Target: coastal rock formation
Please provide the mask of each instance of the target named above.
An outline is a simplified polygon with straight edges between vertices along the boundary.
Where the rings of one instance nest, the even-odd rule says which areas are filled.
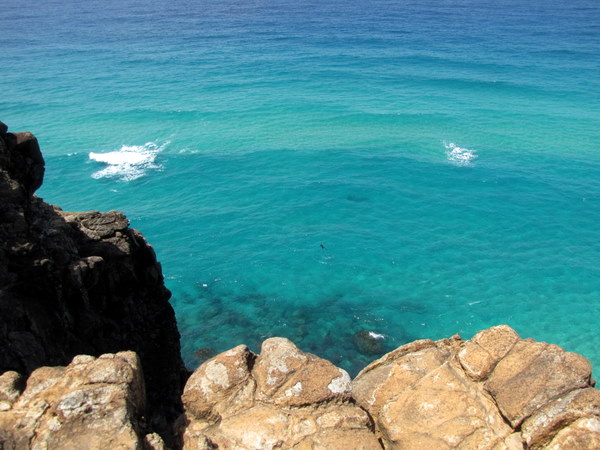
[[[173,311],[168,301],[170,293],[164,286],[161,268],[152,249],[139,232],[128,227],[128,221],[122,213],[113,211],[106,213],[95,212],[69,213],[42,201],[33,194],[43,181],[44,163],[36,138],[29,133],[7,133],[6,125],[0,124],[0,295],[0,372],[15,371],[26,376],[41,366],[64,366],[79,354],[96,355],[132,349],[140,356],[144,370],[145,384],[148,390],[148,421],[153,428],[168,432],[171,421],[181,413],[180,393],[186,376],[180,355],[179,338]]]
[[[497,326],[479,333],[467,342],[457,336],[437,341],[423,340],[404,345],[367,366],[352,382],[347,373],[327,361],[299,350],[291,341],[283,338],[266,339],[258,356],[242,345],[213,357],[200,366],[188,380],[182,397],[185,411],[175,423],[175,448],[192,449],[269,449],[282,448],[423,449],[600,449],[600,392],[595,389],[587,359],[548,344],[522,339],[508,326]],[[143,416],[145,397],[139,361],[134,352],[122,352],[98,357],[78,356],[66,367],[45,367],[35,370],[26,382],[17,372],[7,372],[0,376],[0,448],[55,448],[83,446],[87,448],[165,448],[161,437],[147,433]]]
[[[183,396],[185,412],[179,423],[182,447],[186,449],[215,448],[269,449],[274,448],[346,448],[375,449],[381,447],[373,432],[373,424],[368,414],[352,402],[350,377],[346,372],[327,361],[299,350],[291,341],[283,338],[271,338],[263,342],[260,355],[256,355],[242,345],[216,356],[199,367],[187,382]]]
[[[457,336],[437,341],[423,340],[404,345],[367,366],[353,381],[353,397],[373,417],[378,432],[386,448],[489,448],[497,449],[554,448],[555,442],[579,442],[578,448],[598,448],[594,444],[600,437],[600,428],[594,427],[600,415],[598,391],[594,389],[590,363],[582,356],[566,352],[556,346],[521,338],[509,326],[498,326],[480,332],[467,342]]]
[[[93,448],[129,449],[140,448],[147,442],[146,447],[161,449],[165,445],[157,435],[144,436],[142,423],[145,404],[144,382],[139,360],[135,352],[121,352],[116,354],[105,354],[98,358],[77,355],[67,367],[44,367],[37,369],[31,374],[23,391],[14,385],[15,372],[7,372],[0,379],[0,392],[10,392],[11,400],[0,405],[0,440],[6,448]]]
[[[466,342],[458,336],[437,341],[423,340],[404,345],[367,366],[350,385],[348,375],[325,360],[300,351],[287,339],[272,338],[265,341],[258,356],[242,345],[212,358],[197,369],[187,383],[183,397],[185,412],[179,422],[182,448],[421,448],[450,449],[598,448],[600,441],[600,394],[593,386],[590,363],[582,356],[566,352],[556,346],[521,338],[509,326],[497,326],[479,333]]]

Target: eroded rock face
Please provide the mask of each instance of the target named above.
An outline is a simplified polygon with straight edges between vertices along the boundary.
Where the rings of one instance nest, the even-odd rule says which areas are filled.
[[[26,376],[39,367],[66,365],[77,354],[97,355],[125,350],[135,350],[143,363],[150,410],[149,423],[164,432],[170,429],[169,423],[181,413],[180,395],[185,377],[184,367],[179,352],[179,337],[173,311],[168,301],[170,294],[164,286],[161,268],[152,249],[138,231],[130,229],[124,214],[113,211],[106,213],[95,212],[69,213],[44,202],[33,194],[43,181],[44,163],[36,138],[29,133],[7,133],[6,126],[0,126],[0,349],[0,373],[10,370]],[[7,401],[0,387],[0,411]]]
[[[524,340],[517,342],[504,359],[500,361],[485,383],[486,388],[495,399],[504,415],[510,421],[513,426],[517,426],[526,418],[553,399],[576,389],[590,387],[591,379],[591,365],[583,356],[565,352],[559,347],[548,344]]]
[[[263,342],[260,355],[255,355],[246,346],[240,346],[212,358],[197,369],[187,382],[183,396],[185,412],[180,421],[181,445],[187,449],[219,447],[247,449],[298,448],[354,448],[373,449],[381,447],[373,432],[373,424],[367,412],[354,404],[351,397],[351,380],[347,373],[325,360],[301,351],[289,340],[282,338],[272,338]]]
[[[37,448],[104,448],[127,449],[142,448],[145,442],[148,448],[161,448],[162,440],[154,434],[147,438],[143,435],[141,422],[145,407],[144,382],[139,360],[134,352],[122,352],[115,354],[106,354],[96,358],[89,356],[78,356],[66,367],[43,367],[33,371],[22,392],[18,392],[9,407],[0,412],[0,442],[6,449]]]
[[[580,448],[576,447],[559,447],[567,443],[596,442],[599,430],[595,428],[598,418],[598,392],[593,387],[590,363],[579,355],[566,352],[556,346],[522,339],[508,326],[498,326],[481,332],[468,341],[463,341],[458,337],[437,341],[418,341],[405,345],[367,366],[353,381],[353,396],[372,416],[386,448],[487,448],[491,449],[554,448]]]
[[[467,342],[457,336],[437,341],[423,340],[402,346],[369,365],[351,383],[347,374],[327,361],[301,351],[288,339],[272,338],[265,341],[258,356],[242,345],[218,355],[202,364],[188,380],[183,396],[185,411],[177,421],[175,448],[194,449],[273,449],[278,448],[387,449],[595,449],[600,447],[600,394],[592,385],[588,368],[579,357],[547,344],[522,339],[509,327],[499,326],[481,332]],[[66,367],[44,367],[36,369],[27,380],[13,371],[0,375],[0,448],[126,448],[165,449],[165,444],[159,435],[147,432],[144,422],[145,395],[139,360],[133,351],[99,356],[78,356]],[[547,367],[536,376],[531,374],[548,360],[556,364],[550,373]],[[525,396],[520,387],[524,377],[529,382],[530,392]],[[515,412],[507,417],[503,411]],[[581,379],[588,380],[582,388]]]

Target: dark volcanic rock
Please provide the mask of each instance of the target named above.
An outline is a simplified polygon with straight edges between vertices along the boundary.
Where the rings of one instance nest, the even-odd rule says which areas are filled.
[[[180,395],[185,378],[185,370],[180,355],[179,335],[173,311],[168,301],[171,293],[164,287],[162,272],[153,250],[138,231],[128,227],[128,221],[122,213],[113,211],[106,213],[95,212],[69,213],[44,202],[33,194],[43,181],[44,162],[35,137],[29,133],[5,133],[0,123],[0,349],[0,373],[11,370],[27,375],[42,365],[66,365],[77,354],[99,355],[134,349],[141,358],[148,398],[149,421],[152,427],[164,433],[168,425],[181,411]]]
[[[365,355],[374,355],[383,354],[384,352],[383,336],[368,330],[361,330],[353,335],[352,339],[355,346],[357,350],[361,353]]]

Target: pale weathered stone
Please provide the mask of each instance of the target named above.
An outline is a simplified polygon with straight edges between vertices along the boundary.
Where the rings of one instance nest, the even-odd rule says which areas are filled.
[[[373,450],[382,448],[373,438],[371,432],[365,429],[337,430],[333,429],[314,434],[304,439],[292,447],[295,450],[333,449]]]
[[[539,410],[530,417],[524,421],[521,427],[523,439],[531,449],[540,448],[547,444],[564,427],[580,418],[593,416],[600,417],[600,391],[593,388],[572,391],[567,394],[556,399]]]
[[[341,443],[352,444],[352,448],[359,444],[364,448],[372,449],[381,448],[369,427],[370,421],[368,415],[362,410],[351,405],[329,405],[323,408],[314,408],[310,407],[289,409],[270,405],[257,405],[240,413],[223,419],[217,426],[207,427],[196,442],[204,443],[209,442],[221,448],[259,449],[288,448],[313,448],[307,445],[316,445],[320,442],[335,442],[337,438],[340,444],[336,448],[340,448]],[[196,448],[188,437],[185,448]],[[353,443],[350,439],[360,439]]]
[[[387,365],[378,365],[368,371],[364,370],[353,380],[353,395],[360,405],[366,409],[373,415],[377,415],[383,405],[404,390],[412,386],[427,374],[441,366],[449,356],[448,353],[435,347],[426,347],[421,350],[401,356],[394,360],[389,360]]]
[[[144,388],[139,360],[133,352],[103,355],[98,358],[79,356],[66,368],[58,367],[54,368],[46,367],[35,370],[28,380],[26,388],[10,410],[0,413],[0,443],[6,448],[100,448],[122,449],[141,448],[142,442],[138,435],[138,420],[144,412]]]
[[[469,448],[521,449],[523,445],[520,436],[506,423],[497,407],[471,370],[465,370],[459,355],[463,354],[471,341],[464,342],[458,336],[438,341],[420,341],[401,347],[366,367],[353,381],[353,397],[373,416],[377,431],[387,448]],[[509,327],[499,326],[478,334],[471,347],[485,356],[485,366],[489,371],[509,351],[518,339],[518,335]]]
[[[488,376],[489,372],[493,369],[500,359],[504,357],[519,339],[518,334],[511,328],[505,325],[500,325],[477,333],[471,340],[464,342],[461,349],[458,354],[459,360],[466,373],[476,380],[480,380]]]
[[[325,360],[301,351],[287,339],[271,338],[263,343],[261,355],[254,355],[246,346],[240,346],[206,361],[189,379],[184,394],[185,414],[178,420],[176,449],[276,449],[280,448],[303,449],[323,448],[482,449],[498,450],[600,448],[600,393],[592,388],[589,364],[584,358],[565,352],[556,346],[515,338],[516,334],[509,327],[495,327],[465,343],[456,336],[438,341],[420,341],[404,346],[372,363],[351,383],[347,373]],[[144,429],[141,419],[145,407],[144,383],[138,358],[132,351],[97,357],[79,355],[66,367],[43,367],[32,372],[24,389],[17,373],[8,372],[0,376],[0,400],[7,404],[0,411],[0,449],[96,448],[165,450],[166,446],[160,436]],[[485,353],[491,363],[475,368],[472,351]]]
[[[548,450],[563,450],[567,449],[588,450],[596,450],[600,448],[600,419],[597,417],[588,417],[579,419],[567,427],[558,432],[554,439],[544,448]]]
[[[292,406],[325,401],[341,395],[348,395],[351,390],[351,380],[348,374],[327,361],[310,354],[301,352],[292,342],[284,338],[270,338],[263,342],[260,355],[258,356],[253,370],[253,374],[257,382],[257,398],[261,400],[287,406]]]
[[[249,407],[253,404],[254,397],[255,383],[251,377],[249,365],[254,361],[255,355],[243,344],[231,350],[220,354],[202,364],[190,377],[184,389],[183,400],[187,415],[195,419],[205,418],[209,416],[221,416],[221,414],[230,414],[238,410]]]
[[[566,352],[557,346],[528,340],[522,340],[517,342],[507,355],[499,362],[485,383],[487,390],[492,394],[504,416],[516,427],[526,418],[551,400],[574,389],[589,387],[591,382],[591,366],[588,360],[580,355]]]
[[[8,371],[1,375],[0,376],[0,411],[5,411],[11,408],[22,392],[24,381],[21,375],[13,371]]]
[[[373,432],[373,424],[368,414],[362,409],[351,403],[351,380],[347,373],[325,360],[301,351],[289,340],[282,338],[272,338],[264,341],[260,356],[253,355],[246,347],[242,346],[216,356],[199,367],[188,381],[183,396],[186,415],[177,423],[183,449],[212,448],[264,449],[281,448],[313,448],[338,442],[342,445],[357,444],[357,438],[363,448],[375,449],[381,447]]]
[[[507,437],[503,440],[498,442],[491,450],[524,450],[525,448],[522,438],[521,433],[518,432],[514,432]],[[478,448],[476,445],[472,448]]]
[[[27,404],[28,402],[40,392],[49,388],[59,381],[64,374],[65,368],[63,367],[40,367],[31,374],[27,380],[26,384],[26,388],[19,400],[19,406]]]
[[[143,446],[144,450],[168,450],[162,438],[156,433],[150,433],[145,436]]]
[[[448,361],[427,374],[412,386],[408,386],[394,397],[389,398],[379,413],[378,422],[385,440],[392,446],[403,448],[423,448],[429,445],[434,445],[438,448],[475,448],[475,444],[484,448],[492,447],[496,442],[507,437],[513,431],[504,422],[493,402],[485,396],[481,387],[474,383],[459,369]]]
[[[437,345],[433,340],[425,339],[411,342],[401,346],[394,350],[384,355],[380,358],[372,362],[359,372],[356,378],[359,378],[366,373],[374,370],[380,367],[388,365],[392,361],[402,356],[430,347],[434,347]]]

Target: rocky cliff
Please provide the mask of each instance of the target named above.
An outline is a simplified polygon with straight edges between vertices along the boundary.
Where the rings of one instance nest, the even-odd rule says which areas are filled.
[[[330,362],[303,352],[287,339],[273,338],[264,341],[258,356],[242,345],[209,359],[195,371],[186,384],[183,396],[184,412],[175,423],[176,447],[186,449],[397,449],[600,449],[600,392],[593,388],[590,364],[585,358],[548,344],[522,339],[507,325],[484,330],[466,342],[457,336],[437,341],[423,340],[404,345],[367,366],[354,380]],[[164,441],[155,433],[148,433],[143,424],[145,394],[139,359],[132,351],[95,357],[77,355],[67,367],[43,367],[34,371],[26,382],[17,372],[7,372],[0,376],[0,442],[7,448],[47,448],[164,449]]]
[[[421,340],[402,346],[368,365],[353,381],[345,371],[316,356],[303,352],[285,338],[266,339],[258,355],[242,345],[207,360],[186,380],[179,352],[179,336],[158,263],[152,250],[137,231],[130,229],[122,213],[67,213],[40,200],[33,193],[42,181],[44,165],[35,137],[27,133],[10,134],[0,122],[0,355],[0,449],[42,448],[164,449],[166,442],[175,448],[194,449],[234,448],[241,449],[311,448],[370,449],[600,449],[600,393],[594,387],[589,361],[554,345],[523,339],[505,324],[485,330],[466,341],[457,336],[437,341]]]
[[[43,182],[44,162],[36,138],[29,133],[8,133],[5,125],[0,122],[0,346],[0,373],[9,370],[26,375],[41,366],[62,366],[70,363],[75,355],[98,355],[133,349],[139,356],[144,368],[144,380],[148,393],[148,426],[164,431],[170,429],[168,425],[181,411],[180,395],[185,374],[179,351],[179,337],[173,311],[168,301],[170,294],[164,285],[160,266],[151,247],[138,231],[130,228],[124,214],[117,212],[66,212],[39,199],[33,193]]]

